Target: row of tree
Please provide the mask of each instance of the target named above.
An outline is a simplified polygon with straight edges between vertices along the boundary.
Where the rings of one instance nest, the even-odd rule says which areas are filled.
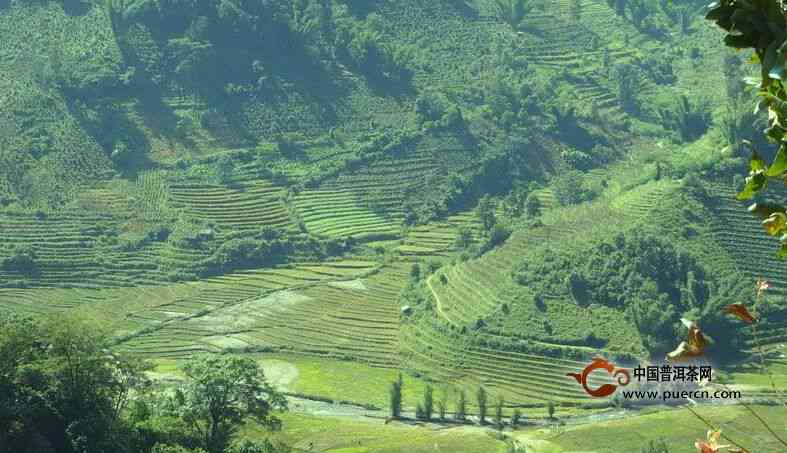
[[[444,388],[439,399],[435,402],[433,386],[427,384],[424,388],[423,400],[418,403],[415,409],[415,419],[427,421],[435,420],[440,421],[447,421],[448,399],[448,393]],[[389,392],[390,414],[392,419],[403,419],[403,391],[404,385],[403,378],[400,372],[398,379],[391,383]],[[488,425],[489,396],[485,388],[481,385],[475,392],[476,406],[478,410],[478,421],[480,425]],[[457,393],[453,415],[453,420],[462,423],[466,422],[468,417],[467,408],[467,395],[464,389],[460,389]],[[503,413],[506,402],[502,396],[498,396],[494,402],[494,412],[492,423],[496,428],[502,430],[505,425]],[[515,408],[510,418],[510,426],[514,429],[518,428],[525,420],[519,408]],[[555,409],[554,405],[550,400],[547,405],[548,419],[554,419]]]

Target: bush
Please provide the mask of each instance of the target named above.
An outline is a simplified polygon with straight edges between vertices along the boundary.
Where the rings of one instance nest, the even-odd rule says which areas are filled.
[[[562,173],[555,177],[552,184],[552,188],[556,199],[561,205],[566,206],[580,203],[591,200],[598,195],[594,190],[586,185],[584,179],[584,174],[577,170],[571,170]]]
[[[34,276],[38,274],[39,270],[39,265],[37,260],[37,256],[33,248],[29,246],[19,246],[15,248],[10,256],[2,260],[2,269],[6,271],[19,273],[30,276]]]
[[[675,131],[684,142],[694,141],[703,135],[707,129],[711,119],[711,113],[706,101],[691,102],[685,95],[681,95],[677,100],[674,105],[669,108],[663,108],[658,111],[665,129]]]

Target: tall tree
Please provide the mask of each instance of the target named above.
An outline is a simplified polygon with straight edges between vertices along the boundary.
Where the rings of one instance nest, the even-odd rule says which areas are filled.
[[[75,315],[61,315],[57,318],[38,321],[0,314],[0,426],[0,451],[19,453],[39,453],[43,452],[74,453],[107,451],[127,452],[125,426],[120,417],[127,403],[130,390],[144,383],[141,363],[107,352],[110,342],[107,333],[94,321]]]
[[[187,380],[183,391],[183,408],[182,417],[203,442],[203,448],[209,453],[223,453],[229,446],[233,437],[246,419],[251,418],[264,426],[275,429],[280,427],[281,421],[273,415],[273,410],[287,410],[287,402],[284,396],[270,385],[258,363],[252,359],[229,356],[206,356],[192,359],[182,367]]]
[[[439,400],[437,401],[438,415],[440,420],[445,420],[446,416],[448,394],[447,390],[444,386],[441,390]]]
[[[456,420],[463,421],[466,419],[466,394],[464,388],[459,392],[457,400],[455,414],[454,416]]]
[[[502,430],[504,426],[503,418],[504,398],[499,395],[496,401],[495,408],[494,423],[498,430]]]
[[[479,202],[476,211],[477,216],[486,231],[490,231],[497,222],[495,211],[496,206],[494,201],[489,196],[485,195]]]
[[[483,425],[486,424],[487,408],[487,395],[486,391],[482,385],[477,389],[476,396],[476,400],[479,412],[479,424]]]
[[[434,410],[433,389],[431,385],[427,385],[425,388],[424,397],[424,404],[423,402],[424,414],[426,420],[431,420]]]
[[[392,418],[401,418],[402,402],[402,396],[403,380],[402,375],[403,374],[399,373],[397,380],[391,383],[389,394],[390,398],[390,409]]]

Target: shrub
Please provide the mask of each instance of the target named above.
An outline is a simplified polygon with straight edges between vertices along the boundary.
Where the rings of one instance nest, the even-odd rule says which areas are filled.
[[[17,246],[13,251],[11,255],[2,260],[2,268],[7,271],[20,273],[31,276],[38,274],[39,270],[39,265],[37,260],[37,256],[34,249],[29,246]]]

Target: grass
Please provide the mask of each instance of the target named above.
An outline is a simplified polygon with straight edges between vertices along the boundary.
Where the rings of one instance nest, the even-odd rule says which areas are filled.
[[[337,417],[320,417],[289,413],[281,416],[283,423],[283,430],[273,435],[257,427],[248,426],[243,434],[260,438],[271,437],[290,443],[296,448],[308,451],[343,453],[356,453],[433,452],[501,453],[507,451],[505,443],[497,440],[483,431],[472,428],[455,428],[444,430],[435,430],[403,425],[395,423],[387,425],[381,420],[360,420]]]
[[[542,444],[539,448],[538,442],[534,442],[534,448],[527,449],[536,453],[555,453],[576,451],[625,453],[637,451],[649,441],[663,438],[672,452],[688,452],[695,451],[693,445],[697,439],[704,439],[708,428],[704,424],[685,409],[673,409],[650,414],[634,416],[573,427],[568,427],[561,433],[542,431],[526,436],[535,439],[546,440],[548,444]],[[715,406],[696,409],[701,415],[717,424],[724,433],[752,451],[779,451],[779,444],[769,437],[758,421],[740,406]],[[777,428],[783,424],[787,413],[787,409],[777,406],[758,406],[754,408],[769,422]]]

